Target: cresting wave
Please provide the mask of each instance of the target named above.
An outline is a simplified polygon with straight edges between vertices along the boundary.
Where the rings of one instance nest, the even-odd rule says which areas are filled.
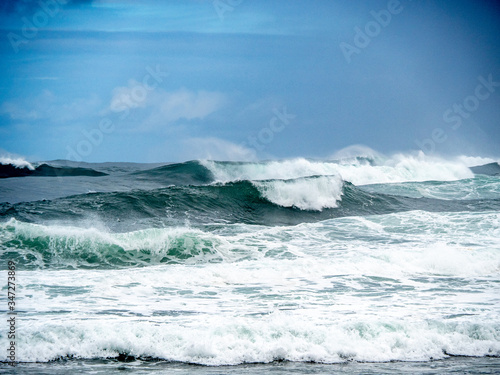
[[[341,157],[328,161],[300,159],[251,163],[200,161],[155,166],[126,163],[89,164],[57,161],[50,167],[86,168],[109,175],[56,178],[12,178],[0,180],[0,264],[13,260],[20,292],[15,304],[23,307],[15,353],[18,361],[76,363],[81,359],[104,364],[130,360],[138,368],[146,361],[168,361],[207,365],[229,365],[291,361],[323,363],[402,361],[427,361],[456,356],[500,357],[500,329],[498,307],[498,277],[500,273],[500,166],[493,160],[465,158],[448,161],[418,155],[385,157],[375,155],[359,157]],[[7,337],[0,335],[0,348],[9,346]],[[2,351],[0,361],[7,361],[7,351]]]
[[[287,180],[242,181],[195,186],[172,186],[160,189],[105,193],[92,193],[51,200],[12,204],[4,203],[0,204],[0,216],[5,219],[14,218],[26,222],[74,222],[99,219],[114,231],[127,231],[132,226],[139,229],[163,226],[182,226],[187,222],[193,225],[204,225],[214,223],[238,223],[268,225],[292,225],[304,222],[315,222],[336,217],[379,214],[417,210],[424,210],[433,212],[448,211],[479,211],[494,210],[500,208],[500,198],[466,200],[453,200],[426,198],[417,198],[366,191],[340,179],[336,176],[317,176]]]
[[[19,343],[19,357],[21,361],[43,362],[61,359],[99,359],[125,357],[138,358],[146,360],[162,360],[214,366],[253,363],[267,363],[284,360],[302,362],[331,363],[343,363],[354,360],[363,362],[426,361],[446,358],[450,356],[500,356],[500,325],[494,322],[440,321],[429,320],[416,322],[412,320],[373,319],[362,321],[351,318],[347,321],[322,323],[309,321],[308,317],[277,312],[259,319],[205,317],[205,321],[187,325],[170,324],[158,321],[155,325],[124,319],[99,322],[83,320],[77,327],[63,321],[59,324],[49,323],[42,326],[32,324],[24,329],[24,333]],[[38,337],[35,342],[28,341],[29,337]]]
[[[287,207],[295,207],[304,210],[311,210],[320,211],[326,208],[334,208],[338,207],[338,201],[340,201],[343,193],[343,180],[338,176],[314,176],[316,177],[302,178],[288,180],[255,181],[253,183],[257,188],[262,196],[278,206]]]
[[[33,165],[27,161],[22,158],[18,157],[2,156],[0,156],[0,165],[10,165],[16,168],[26,168],[30,170],[34,170],[35,169]]]
[[[19,265],[19,274],[23,279],[23,314],[30,324],[24,325],[18,343],[18,360],[33,362],[73,359],[135,358],[212,365],[233,365],[245,363],[267,363],[280,360],[325,363],[434,360],[455,356],[500,356],[500,328],[496,310],[498,275],[500,271],[500,216],[498,212],[464,213],[432,213],[414,211],[387,215],[349,217],[287,227],[268,227],[244,225],[221,225],[206,232],[189,228],[169,228],[113,234],[104,230],[28,224],[12,220],[2,226],[1,248],[13,246],[20,257],[35,255],[48,246],[52,253],[45,264]],[[80,257],[91,246],[95,252],[121,246],[114,259],[102,255],[103,268]],[[136,267],[150,262],[150,267],[108,268],[106,262],[122,257],[128,261],[135,248]],[[170,261],[162,262],[166,254]]]
[[[273,161],[253,163],[247,162],[233,162],[199,161],[204,166],[213,174],[215,180],[222,182],[246,180],[293,179],[303,177],[333,175],[339,176],[345,181],[351,182],[355,185],[362,185],[380,183],[394,183],[416,181],[450,181],[471,178],[475,175],[464,161],[450,161],[429,157],[421,153],[417,156],[403,155],[396,155],[390,158],[377,158],[359,157],[328,161],[314,161],[301,158],[279,161]]]
[[[328,274],[344,274],[353,272],[358,275],[369,274],[384,277],[432,273],[462,277],[473,275],[483,276],[500,272],[500,256],[494,249],[500,245],[500,216],[493,212],[428,213],[423,211],[364,217],[355,216],[285,227],[267,227],[243,224],[231,225],[212,225],[198,229],[185,226],[136,230],[120,233],[114,233],[94,223],[90,228],[64,225],[46,225],[26,223],[12,219],[0,225],[1,260],[14,260],[20,269],[107,269],[179,264],[186,265],[198,265],[212,263],[229,263],[267,258],[271,259],[292,260],[305,257],[307,246],[312,247],[314,257],[327,258],[336,265],[328,268]],[[346,249],[346,239],[357,238],[350,253],[330,249]],[[239,271],[240,281],[251,282],[252,276],[246,280],[243,273]],[[377,255],[369,248],[384,245]],[[312,269],[313,275],[326,272]],[[435,230],[439,233],[439,239],[433,239]],[[422,247],[421,242],[425,238],[429,242]]]
[[[223,260],[225,257],[222,239],[212,234],[189,228],[150,229],[124,233],[111,233],[103,229],[52,225],[48,226],[24,223],[11,218],[8,222],[0,224],[0,246],[3,250],[2,259],[14,260],[19,267],[27,269],[50,268],[105,268],[128,267],[151,265],[166,263],[171,264],[181,262],[185,264],[200,262],[204,263]]]

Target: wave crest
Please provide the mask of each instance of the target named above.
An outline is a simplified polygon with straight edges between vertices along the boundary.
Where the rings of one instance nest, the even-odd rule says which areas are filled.
[[[5,165],[11,165],[17,168],[26,168],[30,170],[34,170],[35,169],[33,165],[24,159],[20,157],[16,158],[14,158],[7,156],[1,156],[0,159],[0,164]]]
[[[224,260],[224,255],[219,250],[223,240],[214,235],[196,229],[184,228],[154,228],[124,233],[111,233],[94,228],[84,228],[61,226],[47,226],[20,222],[12,219],[0,225],[0,242],[2,247],[9,249],[1,256],[12,260],[26,268],[107,268],[140,266],[160,264],[164,263],[171,264],[180,263],[215,262]]]
[[[450,161],[434,157],[430,157],[421,153],[415,156],[398,154],[388,158],[379,156],[375,158],[363,157],[346,158],[328,161],[313,161],[301,158],[278,161],[257,162],[231,162],[201,161],[200,163],[209,170],[217,182],[225,182],[245,180],[255,181],[276,179],[285,180],[316,176],[323,176],[340,175],[344,181],[348,181],[356,185],[363,185],[381,183],[393,183],[427,181],[451,181],[472,178],[474,174],[465,162],[458,160]]]
[[[257,188],[262,196],[278,206],[287,207],[295,207],[304,210],[309,210],[320,211],[326,208],[334,208],[338,207],[338,201],[340,201],[343,193],[343,180],[338,176],[318,176],[313,177],[290,180],[257,181],[253,183]]]

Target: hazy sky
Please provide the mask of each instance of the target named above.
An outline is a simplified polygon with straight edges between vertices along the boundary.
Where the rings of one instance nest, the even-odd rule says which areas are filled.
[[[347,146],[359,143],[385,153],[423,149],[427,153],[496,156],[500,155],[500,7],[493,1],[459,1],[251,0],[159,1],[105,0],[85,1],[51,0],[1,2],[0,74],[0,153],[20,154],[32,160],[68,159],[90,161],[180,161],[198,158],[231,159],[303,157],[326,157]]]

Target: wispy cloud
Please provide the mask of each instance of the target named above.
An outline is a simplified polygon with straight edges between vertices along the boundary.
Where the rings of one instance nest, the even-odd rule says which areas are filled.
[[[182,89],[175,92],[168,93],[170,92],[159,93],[160,109],[162,113],[167,121],[175,121],[184,118],[188,120],[195,119],[202,119],[221,108],[226,101],[225,95],[219,92],[197,91],[195,92],[184,89]]]
[[[70,121],[77,119],[80,120],[84,119],[88,116],[94,116],[101,104],[100,99],[95,95],[85,98],[75,98],[68,102],[64,98],[56,96],[54,93],[48,90],[43,90],[40,94],[34,97],[18,98],[5,102],[0,105],[0,114],[9,116],[11,120],[28,122],[44,119],[49,120],[53,123],[58,123]]]
[[[241,145],[236,144],[229,141],[213,137],[206,138],[191,138],[184,141],[185,159],[199,159],[220,160],[243,161],[249,161],[256,160],[257,158],[255,150],[247,148]]]
[[[131,80],[128,86],[114,88],[109,107],[112,112],[124,112],[136,108],[140,108],[144,109],[141,122],[138,126],[138,130],[149,130],[160,126],[164,126],[182,120],[187,120],[204,119],[221,108],[229,101],[224,93],[219,92],[199,90],[193,91],[183,88],[176,91],[169,92],[159,89],[149,92],[146,90],[141,90],[141,86],[136,80]]]

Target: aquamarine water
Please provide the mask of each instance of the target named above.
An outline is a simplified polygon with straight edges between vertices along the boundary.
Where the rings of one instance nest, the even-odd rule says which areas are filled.
[[[110,373],[127,370],[142,374],[157,370],[179,373],[418,373],[494,373],[500,371],[500,176],[475,173],[461,161],[429,159],[422,156],[377,160],[357,159],[326,161],[300,159],[253,163],[238,163],[203,161],[164,165],[105,164],[77,165],[62,161],[49,163],[52,167],[65,168],[65,175],[13,177],[0,180],[0,259],[5,279],[8,260],[16,263],[17,350],[18,370],[27,373]],[[81,175],[81,166],[107,175]],[[9,345],[4,329],[0,333],[1,348]],[[0,359],[6,363],[6,351],[1,352]],[[0,371],[13,371],[4,363]]]

